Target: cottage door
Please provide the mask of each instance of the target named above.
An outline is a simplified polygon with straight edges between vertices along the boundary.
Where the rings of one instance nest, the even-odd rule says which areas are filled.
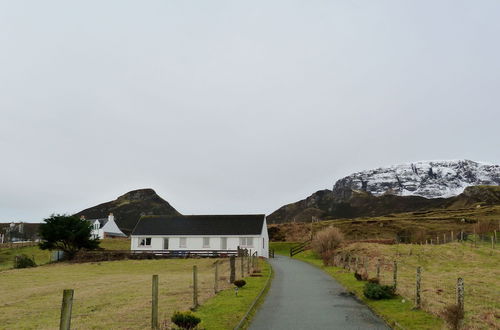
[[[164,250],[168,250],[169,246],[169,240],[168,238],[164,238],[163,241],[163,248]]]
[[[227,237],[222,237],[221,240],[221,250],[227,250]]]

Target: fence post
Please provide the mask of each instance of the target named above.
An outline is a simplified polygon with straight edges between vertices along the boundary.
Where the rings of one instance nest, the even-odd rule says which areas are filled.
[[[459,308],[463,311],[464,309],[464,283],[463,278],[458,278],[457,281],[456,291],[457,297],[457,304]]]
[[[420,309],[421,305],[421,268],[419,265],[416,270],[416,284],[415,303],[415,307],[416,309]]]
[[[394,261],[393,264],[393,285],[394,291],[396,291],[397,285],[397,261]]]
[[[455,241],[454,240],[454,233],[452,230],[450,234],[451,236],[451,242]]]
[[[494,238],[495,237],[491,236],[491,248],[494,249]]]
[[[443,244],[447,243],[446,242],[446,233],[444,233],[443,236]]]
[[[218,292],[218,285],[219,273],[218,266],[219,262],[218,259],[215,263],[215,272],[214,277],[215,275],[214,282],[214,293],[217,294]]]
[[[251,256],[249,254],[247,257],[247,273],[249,276],[250,272],[250,260]]]
[[[460,239],[463,243],[463,229],[460,234],[461,236],[460,235]]]
[[[198,306],[198,286],[197,271],[197,267],[195,264],[193,267],[193,308],[197,308]]]
[[[158,329],[158,275],[153,275],[152,278],[152,305],[151,324],[151,328],[154,329]]]
[[[230,283],[234,283],[235,279],[235,261],[235,256],[231,256],[230,259]]]
[[[377,280],[381,281],[380,280],[380,261],[382,260],[378,259],[376,269],[376,276]]]
[[[241,259],[241,266],[240,264],[241,268],[240,266],[241,270],[241,278],[245,277],[244,276],[244,256],[242,256]]]
[[[439,245],[439,236],[437,236],[436,239],[436,244]]]
[[[70,328],[71,320],[72,306],[74,291],[73,289],[67,289],[63,291],[63,297],[61,310],[60,325],[60,330],[69,330]]]

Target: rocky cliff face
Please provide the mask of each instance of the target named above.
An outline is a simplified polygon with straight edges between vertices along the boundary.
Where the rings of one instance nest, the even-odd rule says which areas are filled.
[[[480,185],[500,185],[500,166],[480,163],[468,160],[461,160],[457,161],[435,161],[411,163],[364,171],[352,174],[337,181],[333,188],[333,193],[336,198],[347,201],[351,196],[353,190],[365,191],[375,196],[380,196],[384,194],[391,194],[401,196],[419,196],[427,198],[448,198],[462,193],[466,187]]]
[[[425,210],[432,208],[453,208],[468,207],[477,203],[500,204],[500,166],[479,163],[467,160],[461,161],[435,161],[398,165],[355,173],[337,181],[332,190],[322,190],[315,193],[303,200],[283,206],[268,216],[268,223],[295,222],[309,221],[313,218],[350,218],[364,216],[378,216],[401,212],[409,212]]]
[[[83,215],[88,219],[103,218],[108,217],[109,213],[113,213],[118,226],[126,235],[131,232],[142,215],[180,215],[180,213],[167,202],[163,199],[152,189],[139,189],[127,193],[117,198],[116,200],[104,203],[84,210],[75,214],[79,216]]]

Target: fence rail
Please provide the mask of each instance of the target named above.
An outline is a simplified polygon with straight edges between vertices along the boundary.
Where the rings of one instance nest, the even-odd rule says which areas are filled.
[[[297,254],[306,250],[310,248],[311,239],[308,240],[303,242],[295,246],[290,249],[290,257],[292,257]]]

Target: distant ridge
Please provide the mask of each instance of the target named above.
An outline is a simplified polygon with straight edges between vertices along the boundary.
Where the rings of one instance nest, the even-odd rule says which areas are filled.
[[[317,219],[330,218],[348,218],[364,216],[378,216],[401,212],[408,212],[433,208],[443,208],[468,207],[477,203],[500,204],[500,166],[476,162],[468,160],[459,160],[455,161],[431,161],[411,163],[386,167],[354,173],[339,180],[335,183],[333,189],[320,190],[303,200],[283,206],[268,216],[268,223],[275,223],[297,221],[310,221],[313,217]]]
[[[113,213],[118,226],[125,234],[129,235],[142,215],[180,215],[180,213],[166,201],[159,196],[153,189],[148,188],[130,191],[116,199],[116,200],[100,204],[96,206],[85,209],[75,214],[77,216],[85,216],[87,219],[107,217],[109,213]]]

